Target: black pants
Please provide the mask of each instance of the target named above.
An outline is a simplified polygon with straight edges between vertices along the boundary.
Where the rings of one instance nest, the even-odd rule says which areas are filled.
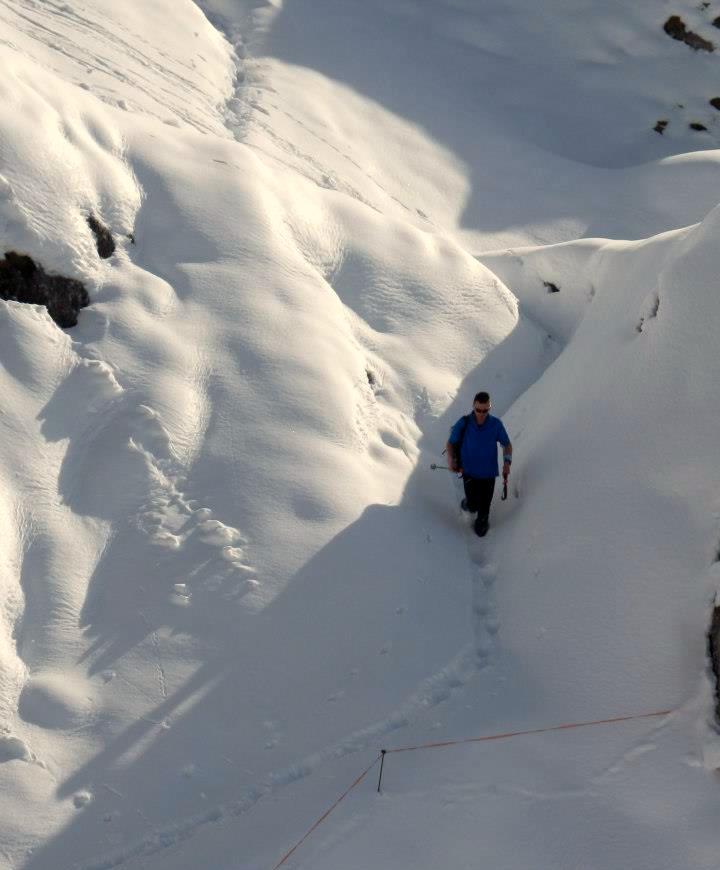
[[[495,478],[482,478],[478,479],[465,476],[463,479],[465,494],[467,503],[467,507],[470,512],[477,512],[479,519],[487,519],[494,493],[495,483]]]

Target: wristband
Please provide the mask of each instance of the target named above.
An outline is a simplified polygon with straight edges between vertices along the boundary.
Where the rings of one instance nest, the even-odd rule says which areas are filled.
[[[504,462],[508,464],[512,464],[512,460],[511,456],[504,455],[503,458]]]

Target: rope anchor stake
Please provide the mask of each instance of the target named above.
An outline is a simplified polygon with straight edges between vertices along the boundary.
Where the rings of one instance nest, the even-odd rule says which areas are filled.
[[[381,759],[377,790],[378,793],[381,793],[381,788],[383,772],[385,757],[387,750],[383,749],[381,751]]]

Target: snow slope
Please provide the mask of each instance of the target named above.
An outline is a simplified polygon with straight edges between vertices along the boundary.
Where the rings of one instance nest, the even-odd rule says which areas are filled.
[[[661,32],[672,10],[712,37],[712,9],[610,4],[491,4],[481,12],[470,2],[236,2],[125,4],[8,0],[1,6],[0,211],[1,242],[89,285],[93,303],[65,333],[39,308],[0,301],[0,420],[3,429],[0,666],[1,858],[8,867],[271,867],[384,746],[674,708],[670,719],[504,745],[456,749],[453,756],[393,756],[391,785],[379,799],[367,781],[293,858],[296,866],[477,866],[478,843],[488,863],[510,867],[715,867],[717,741],[712,735],[703,637],[718,579],[716,438],[718,185],[715,110],[707,105],[717,57],[696,53]],[[491,536],[480,544],[457,513],[458,486],[432,471],[449,429],[480,387],[489,389],[517,447],[509,501],[495,504]],[[86,217],[92,210],[112,228],[120,247],[110,261],[99,261]],[[651,130],[660,113],[672,118],[665,136]],[[690,118],[708,122],[703,136],[687,129]]]

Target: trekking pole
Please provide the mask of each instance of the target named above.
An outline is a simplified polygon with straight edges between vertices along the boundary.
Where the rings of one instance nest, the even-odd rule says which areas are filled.
[[[457,477],[462,478],[463,476],[462,471],[456,471],[448,466],[440,465],[433,463],[429,466],[431,470],[447,470],[457,475]]]

